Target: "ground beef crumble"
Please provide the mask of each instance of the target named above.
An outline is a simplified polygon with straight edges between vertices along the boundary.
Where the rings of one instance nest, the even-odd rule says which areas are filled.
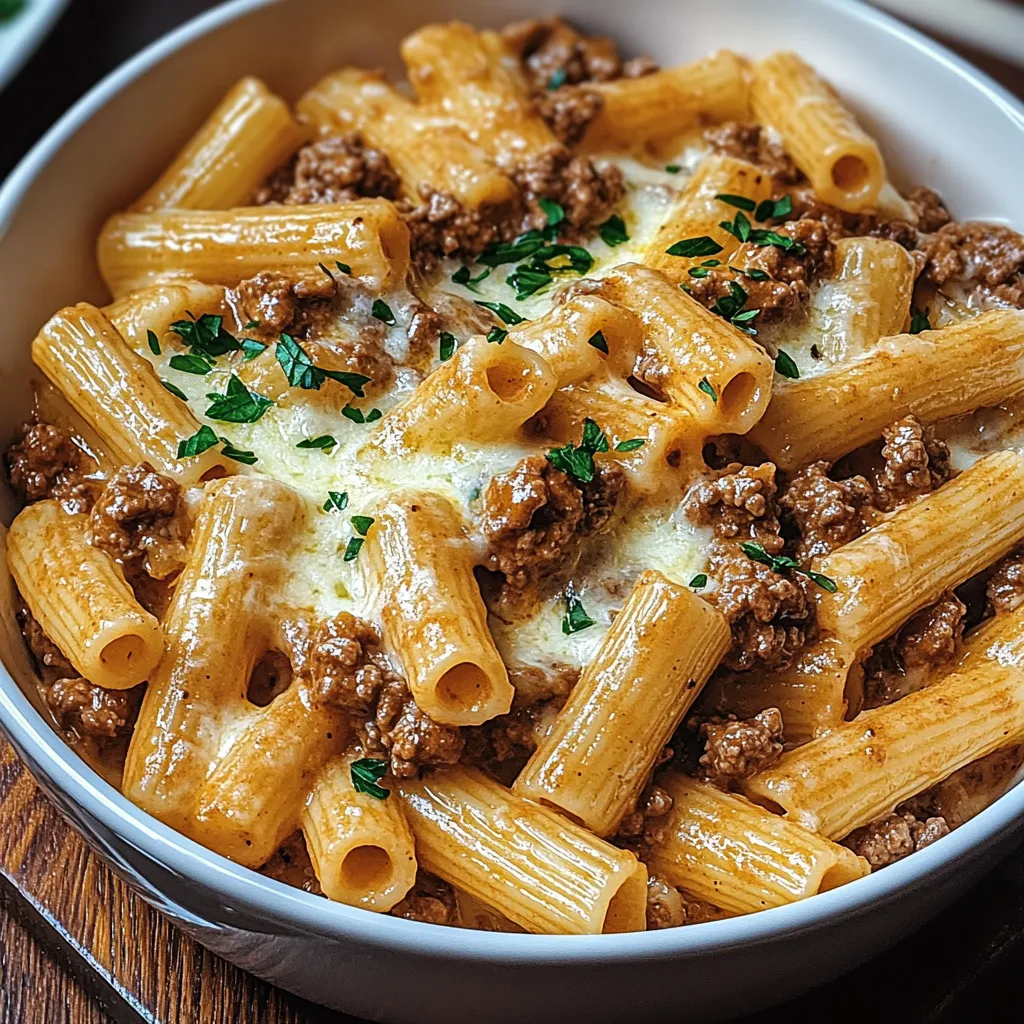
[[[655,874],[651,874],[648,879],[647,888],[646,924],[649,931],[700,923],[724,917],[723,912],[709,904],[686,894]]]
[[[874,871],[883,868],[920,850],[948,834],[950,829],[943,817],[930,817],[923,821],[919,820],[910,813],[893,813],[856,830],[843,841],[844,845],[867,860]]]
[[[405,200],[399,205],[410,231],[410,249],[414,264],[422,269],[428,269],[439,257],[476,255],[495,241],[510,239],[515,233],[515,225],[507,223],[508,211],[502,210],[468,209],[453,195],[425,184],[420,186],[420,201],[417,205]]]
[[[459,924],[457,896],[453,887],[439,878],[419,869],[414,885],[408,894],[394,907],[389,911],[390,915],[410,920],[431,924],[454,926]]]
[[[876,505],[881,511],[890,511],[938,488],[950,478],[951,472],[949,448],[943,441],[936,439],[932,426],[923,426],[913,415],[898,420],[884,430],[882,455],[886,463],[875,479]]]
[[[367,145],[357,133],[340,136],[329,136],[302,147],[292,161],[273,173],[257,192],[254,200],[255,206],[272,203],[299,204],[350,202],[361,197],[381,197],[392,199],[398,198],[401,183],[386,154]]]
[[[397,777],[414,777],[423,765],[455,764],[461,757],[465,741],[459,729],[436,723],[417,707],[404,680],[393,669],[380,647],[380,639],[373,627],[345,612],[320,624],[311,640],[310,667],[313,692],[317,701],[354,715],[361,746],[367,756],[387,756],[392,774]]]
[[[112,738],[123,735],[129,731],[142,696],[142,687],[137,687],[131,690],[107,690],[95,685],[83,678],[75,676],[70,678],[59,678],[43,691],[46,703],[63,729],[73,730],[83,737]]]
[[[988,610],[993,614],[1001,614],[1013,611],[1024,602],[1024,550],[1019,549],[1007,556],[997,564],[986,586],[986,595]]]
[[[26,608],[21,608],[17,615],[22,632],[30,651],[35,659],[40,673],[47,681],[62,677],[74,677],[78,673],[64,655],[43,630],[39,623]]]
[[[534,590],[540,582],[574,565],[579,552],[579,543],[584,537],[601,531],[609,523],[625,484],[624,474],[615,463],[598,463],[593,482],[580,484],[557,468],[543,455],[533,455],[522,459],[512,470],[492,478],[482,497],[482,528],[489,545],[486,568],[502,575],[503,581],[496,602],[500,611],[513,615],[534,598]]]
[[[645,846],[650,846],[663,841],[667,817],[673,806],[673,800],[669,792],[652,780],[645,787],[637,799],[634,809],[623,817],[618,826],[614,841],[619,845],[631,848],[638,853]],[[660,755],[659,763],[669,759],[673,756],[672,748],[665,748]]]
[[[188,523],[179,485],[174,480],[156,472],[150,464],[144,463],[120,468],[109,481],[93,507],[90,517],[91,542],[121,564],[129,580],[143,573],[157,579],[164,579],[180,570],[185,560]]]
[[[10,485],[25,503],[30,503],[49,498],[60,500],[72,511],[87,511],[92,502],[93,494],[89,483],[82,478],[82,453],[68,432],[57,426],[45,423],[25,423],[20,430],[17,441],[7,450],[6,460]]]
[[[584,86],[566,85],[554,90],[537,95],[535,105],[538,112],[558,139],[566,146],[573,147],[580,142],[590,124],[603,108],[603,99],[599,92]]]
[[[953,280],[974,283],[985,292],[1010,305],[1024,308],[1024,236],[1010,228],[1002,225],[982,222],[956,222],[945,224],[928,237],[921,240],[920,249],[924,256],[923,279],[939,287]]]
[[[732,779],[746,779],[775,763],[782,754],[783,720],[779,708],[768,708],[749,719],[740,719],[731,714],[724,718],[715,716],[704,720],[698,726],[698,736],[705,743],[704,751],[699,760],[701,776],[719,785],[727,785]]]
[[[728,122],[705,130],[704,137],[714,153],[739,159],[763,168],[779,186],[799,184],[805,180],[803,175],[778,143],[772,141],[759,124],[746,122]]]

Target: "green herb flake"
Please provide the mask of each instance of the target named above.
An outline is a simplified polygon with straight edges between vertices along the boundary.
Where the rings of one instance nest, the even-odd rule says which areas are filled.
[[[722,251],[723,247],[711,237],[705,235],[676,242],[665,251],[669,255],[691,258],[695,258],[703,256],[712,256]]]
[[[617,215],[612,215],[604,222],[598,226],[599,235],[607,246],[614,247],[628,242],[630,237],[626,230],[623,219]]]
[[[253,360],[264,352],[268,346],[264,343],[251,339],[242,339],[241,348],[246,362]]]
[[[752,233],[752,226],[749,220],[741,210],[735,216],[733,222],[723,221],[718,226],[725,230],[736,238],[742,243],[747,242]]]
[[[785,377],[791,379],[800,379],[800,372],[798,366],[789,354],[780,349],[777,354],[775,361],[775,368],[776,372]]]
[[[451,278],[454,283],[462,285],[474,291],[479,291],[477,285],[491,274],[491,268],[486,268],[480,274],[475,277],[471,277],[468,265],[462,265],[453,273]]]
[[[647,443],[647,439],[643,438],[636,438],[618,442],[615,446],[615,451],[624,453],[634,451],[642,447]]]
[[[683,169],[681,165],[672,163],[665,166],[665,172],[672,174],[677,174]]]
[[[456,349],[457,344],[457,340],[452,333],[446,331],[440,333],[439,340],[439,358],[442,362],[451,359]]]
[[[827,591],[833,593],[837,592],[838,587],[834,580],[822,574],[808,570],[803,569],[798,562],[787,556],[777,556],[768,554],[761,544],[753,542],[742,542],[739,547],[750,559],[766,566],[774,572],[781,573],[787,570],[792,570],[810,578],[813,582]]]
[[[158,337],[152,330],[147,330],[147,340],[150,351],[155,355],[159,356],[161,353],[161,349]]]
[[[554,467],[582,483],[592,482],[596,472],[593,454],[610,451],[606,434],[594,420],[587,418],[584,422],[580,446],[574,446],[571,442],[562,447],[549,450],[545,457]]]
[[[239,449],[231,443],[228,439],[221,437],[220,439],[224,445],[221,451],[222,455],[233,460],[248,465],[254,465],[258,460],[257,456],[252,451]]]
[[[777,200],[767,199],[758,204],[755,214],[755,219],[760,222],[772,219],[781,219],[789,216],[793,210],[792,198],[788,194]]]
[[[698,573],[689,581],[689,586],[694,589],[702,589],[707,585],[708,577],[705,573]]]
[[[588,344],[597,349],[605,354],[609,354],[609,349],[607,341],[602,331],[599,330],[588,339]]]
[[[364,544],[364,539],[361,537],[353,537],[349,539],[343,557],[343,561],[348,562],[355,560],[358,556]]]
[[[337,511],[344,511],[347,507],[349,499],[347,492],[328,491],[328,498],[322,507],[324,512]]]
[[[486,336],[486,342],[491,343],[502,344],[506,339],[508,335],[508,331],[499,327],[495,327],[490,330]]]
[[[371,309],[371,315],[375,318],[389,326],[394,326],[396,322],[395,317],[389,305],[379,298],[374,300]]]
[[[718,194],[714,197],[719,201],[747,212],[752,212],[757,208],[757,203],[753,200],[749,198],[733,194]]]
[[[770,275],[763,271],[758,269],[731,268],[736,270],[740,273],[749,278],[756,281],[761,281],[770,280]]]
[[[507,325],[512,326],[522,323],[524,319],[508,306],[499,302],[490,302],[479,300],[475,300],[475,305],[487,309],[497,315],[500,320]]]
[[[595,624],[594,620],[588,615],[582,603],[572,590],[567,590],[565,596],[565,612],[562,619],[561,626],[563,634],[570,635],[581,631]]]
[[[296,444],[296,448],[300,449],[315,450],[320,450],[329,453],[329,450],[336,446],[337,442],[335,438],[331,435],[321,435],[314,438],[308,438],[301,441]]]
[[[209,425],[203,424],[190,438],[179,440],[177,451],[177,459],[193,458],[215,446],[219,440],[217,435]]]
[[[561,87],[566,81],[567,73],[565,68],[557,68],[551,76],[546,85],[547,90],[554,91]]]
[[[171,357],[169,364],[171,368],[187,373],[202,376],[209,374],[213,368],[206,359],[198,355],[189,354],[185,355],[178,354]]]
[[[372,380],[366,375],[344,371],[328,370],[315,366],[305,350],[289,335],[282,333],[276,347],[276,357],[285,374],[290,386],[308,390],[319,390],[327,378],[345,385],[357,397],[364,397],[363,387]]]
[[[718,402],[718,395],[715,389],[706,376],[698,382],[698,389],[708,395],[716,405]]]
[[[375,408],[366,413],[351,404],[347,404],[342,410],[342,415],[353,422],[360,424],[367,424],[372,423],[381,418],[382,414],[381,410]]]
[[[168,329],[177,334],[192,353],[205,359],[212,364],[220,356],[232,351],[237,351],[240,347],[238,340],[223,328],[223,317],[211,314],[204,314],[197,319],[183,320],[172,323]]]
[[[275,404],[272,400],[249,390],[236,375],[232,374],[228,381],[225,395],[210,394],[211,404],[204,414],[211,419],[224,422],[247,423],[257,422],[271,406]]]
[[[354,789],[358,792],[382,800],[388,799],[391,791],[382,787],[378,783],[387,773],[389,764],[387,760],[383,760],[371,758],[363,758],[350,763],[350,776]]]
[[[919,310],[915,308],[912,312],[909,333],[915,335],[927,330],[931,330],[931,325],[927,313]]]
[[[161,377],[160,382],[163,387],[173,395],[183,401],[188,401],[187,395],[182,390],[172,383],[162,378]]]
[[[545,215],[549,226],[554,226],[563,222],[565,218],[565,210],[559,203],[547,197],[542,197],[538,199],[538,205]]]
[[[375,522],[374,517],[358,515],[351,517],[351,522],[354,528],[359,535],[365,537],[369,529]]]
[[[245,330],[256,330],[260,328],[261,322],[258,320],[251,320],[242,328]]]

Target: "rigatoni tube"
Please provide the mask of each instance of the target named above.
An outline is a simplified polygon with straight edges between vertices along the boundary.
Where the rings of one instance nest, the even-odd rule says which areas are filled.
[[[657,758],[729,646],[732,638],[725,617],[684,586],[671,582],[657,571],[644,571],[551,728],[514,783],[514,792],[564,812],[602,837],[613,834],[624,815],[632,810]]]
[[[190,313],[200,319],[205,314],[224,316],[228,313],[223,286],[205,284],[194,280],[183,281],[140,289],[104,307],[102,311],[129,345],[140,355],[154,354],[147,333],[153,331],[161,348],[172,324],[188,318]],[[180,344],[180,336],[173,334],[174,341]]]
[[[750,913],[791,903],[839,886],[869,873],[869,864],[855,853],[743,798],[682,774],[671,774],[658,780],[674,800],[662,839],[648,854],[648,864],[653,873],[698,897],[734,913]]]
[[[459,767],[434,773],[424,779],[399,781],[421,866],[491,906],[528,931],[543,934],[591,934],[645,930],[646,869],[632,854],[617,848],[552,811],[516,796],[478,770]]]
[[[158,621],[138,603],[122,572],[109,555],[88,543],[87,516],[67,514],[57,501],[48,500],[29,505],[14,519],[7,536],[7,564],[29,609],[41,627],[82,676],[97,685],[111,689],[128,689],[147,679],[163,655],[163,638]]]
[[[514,691],[486,624],[486,612],[473,572],[473,554],[460,513],[444,497],[424,491],[395,491],[374,509],[374,523],[368,531],[364,556],[380,595],[380,613],[384,636],[403,667],[416,704],[434,720],[450,725],[478,725],[509,710]]]

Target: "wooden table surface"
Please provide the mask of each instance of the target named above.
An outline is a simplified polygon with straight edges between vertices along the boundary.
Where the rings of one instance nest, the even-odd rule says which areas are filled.
[[[181,935],[102,865],[42,795],[8,745],[0,738],[0,1024],[140,1024],[314,1024],[355,1021],[307,1003],[245,974]],[[1024,1020],[1024,991],[1017,975],[1024,949],[1024,854],[1017,852],[943,915],[888,953],[833,984],[777,1010],[751,1017],[747,1024],[770,1024],[819,1016],[823,1007],[838,1021],[880,1015],[884,1019],[941,1022],[982,1019]],[[0,98],[0,179],[6,174],[48,126],[101,76],[166,30],[212,4],[199,0],[75,0],[42,49]],[[1024,96],[1024,71],[968,52],[967,56]]]

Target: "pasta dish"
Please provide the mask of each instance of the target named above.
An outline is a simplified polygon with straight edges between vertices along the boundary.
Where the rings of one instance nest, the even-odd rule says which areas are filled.
[[[59,309],[33,339],[35,413],[6,452],[8,478],[23,507],[3,537],[19,620],[52,724],[92,766],[148,814],[236,863],[353,907],[434,924],[551,934],[598,934],[693,924],[784,905],[852,881],[935,843],[1007,790],[1024,759],[1024,236],[1003,225],[955,220],[935,191],[892,184],[880,149],[834,89],[795,52],[752,61],[727,50],[669,69],[550,17],[483,32],[460,23],[426,25],[402,42],[408,82],[351,66],[327,75],[291,104],[252,76],[237,83],[148,190],[101,227],[96,254],[110,302]]]

